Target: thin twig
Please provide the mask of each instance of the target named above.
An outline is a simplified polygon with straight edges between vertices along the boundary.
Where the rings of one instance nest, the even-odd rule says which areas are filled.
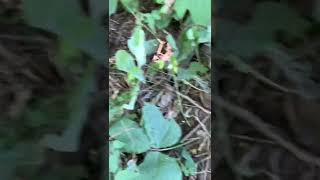
[[[201,126],[199,123],[196,127],[191,130],[188,134],[183,137],[182,142],[186,141],[188,139],[201,128]],[[207,116],[202,122],[202,123],[206,123],[206,122],[210,117],[211,116]]]
[[[177,94],[183,98],[187,100],[191,103],[198,107],[200,109],[204,112],[208,114],[211,114],[211,111],[208,110],[203,107],[196,102],[194,100],[187,96],[177,91],[176,92]]]

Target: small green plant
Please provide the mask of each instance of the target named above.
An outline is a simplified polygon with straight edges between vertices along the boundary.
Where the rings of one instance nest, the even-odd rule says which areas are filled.
[[[115,55],[115,68],[126,73],[126,80],[131,90],[120,93],[117,98],[109,101],[109,179],[122,180],[164,180],[168,179],[175,180],[182,180],[183,176],[192,176],[196,174],[197,167],[188,151],[183,148],[184,144],[179,142],[182,135],[182,129],[174,119],[166,119],[156,105],[145,102],[142,108],[140,118],[134,111],[128,111],[124,114],[125,110],[136,110],[136,103],[140,90],[140,85],[148,83],[148,76],[152,76],[160,71],[166,71],[176,82],[182,82],[189,85],[188,81],[194,80],[199,81],[199,76],[204,74],[208,71],[207,67],[203,65],[203,60],[199,56],[199,44],[204,43],[210,46],[211,40],[211,0],[196,1],[178,0],[174,1],[166,0],[155,0],[154,3],[160,4],[160,9],[155,9],[147,13],[143,13],[139,12],[139,0],[109,0],[109,15],[115,13],[120,6],[132,14],[135,18],[136,25],[133,31],[132,35],[127,44],[130,52],[123,50],[118,50]],[[165,30],[173,20],[179,21],[184,24],[186,28],[182,30],[179,40],[176,40],[170,33]],[[167,53],[157,57],[156,60],[149,62],[146,57],[150,55],[157,54],[157,47],[165,41],[168,44],[166,49]],[[181,150],[180,158],[167,155],[162,151],[176,149]],[[133,157],[124,166],[123,162],[123,157],[124,153],[129,153]],[[166,35],[164,39],[160,39],[157,34],[160,30]],[[143,155],[144,159],[141,163],[137,163],[137,155]],[[189,62],[194,53],[197,55],[197,61]],[[146,33],[153,35],[154,39],[146,40]],[[183,68],[179,65],[184,62],[188,62],[189,67]],[[188,10],[191,16],[186,16]],[[202,83],[204,89],[206,85]],[[144,67],[147,67],[146,72]]]

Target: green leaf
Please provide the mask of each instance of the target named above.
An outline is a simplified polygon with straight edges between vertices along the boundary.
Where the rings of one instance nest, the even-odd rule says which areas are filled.
[[[160,4],[164,4],[164,1],[166,0],[155,0],[156,3]]]
[[[181,170],[176,160],[176,159],[170,157],[166,155],[159,152],[149,152],[146,156],[143,162],[143,163],[138,166],[138,170],[137,172],[128,170],[128,169],[121,171],[119,171],[116,175],[116,176],[115,180],[169,180],[167,179],[174,180],[182,180],[182,175]]]
[[[166,155],[159,152],[149,152],[146,156],[144,161],[140,166],[139,164],[139,168],[142,172],[140,173],[143,174],[143,178],[146,180],[148,179],[159,180],[165,180],[169,179],[176,180],[182,180],[182,174],[179,166],[176,160],[176,159],[170,157]]]
[[[118,3],[118,0],[109,0],[109,16],[110,16],[114,13],[116,12]]]
[[[179,52],[179,50],[177,46],[176,42],[174,38],[169,32],[164,32],[167,34],[166,39],[169,44],[172,48],[173,50],[174,56],[178,56]]]
[[[200,0],[202,1],[196,0],[176,0],[174,7],[175,11],[176,11],[177,15],[180,19],[182,19],[188,9],[190,11],[191,17],[194,23],[200,25],[206,26],[210,24],[211,24],[211,0]]]
[[[109,130],[109,135],[117,140],[118,140],[124,143],[126,145],[122,148],[124,152],[135,153],[142,153],[147,151],[150,147],[150,143],[143,129],[139,127],[137,123],[134,121],[125,118],[122,119],[114,123]]]
[[[129,104],[127,104],[123,105],[123,108],[129,110],[133,110],[135,106],[136,101],[138,97],[140,89],[139,84],[135,85],[131,90],[131,96]]]
[[[116,63],[117,69],[124,71],[129,73],[130,72],[132,68],[136,66],[134,62],[134,60],[132,56],[124,50],[118,50],[116,53]]]
[[[196,76],[199,75],[204,74],[209,70],[205,66],[198,62],[192,62],[189,67],[190,68],[186,69],[180,68],[178,72],[177,79],[180,80],[188,80],[192,79]]]
[[[189,12],[190,10],[192,20],[197,24],[205,26],[211,24],[211,0],[200,0],[202,1],[196,0],[190,0],[189,5]]]
[[[189,3],[188,1],[184,0],[176,0],[175,5],[174,3],[174,8],[177,15],[179,19],[182,19],[184,16],[189,7],[188,3]]]
[[[152,13],[148,13],[144,14],[144,15],[146,19],[144,19],[144,20],[150,28],[155,34],[156,30],[156,18],[153,13],[155,11],[152,11]],[[160,15],[159,18],[160,20]]]
[[[130,170],[126,169],[126,170],[119,171],[115,176],[115,180],[144,180],[138,177],[140,177],[140,174],[137,172]]]
[[[146,64],[146,58],[145,41],[145,34],[141,26],[136,26],[134,30],[133,34],[129,40],[128,41],[128,46],[131,52],[135,55],[138,65],[139,68]]]
[[[185,176],[192,176],[196,175],[197,169],[197,165],[193,160],[189,152],[188,152],[184,147],[181,155],[185,161],[182,167],[182,171],[184,172]]]
[[[120,141],[114,140],[116,141],[109,142],[109,172],[115,173],[119,168],[120,166],[120,157],[121,151],[119,150],[125,146],[125,144]]]
[[[154,105],[149,103],[146,103],[143,107],[142,111],[143,119],[143,124],[147,134],[154,148],[163,148],[171,146],[177,143],[179,140],[181,136],[181,129],[179,125],[177,124],[175,120],[169,120],[165,119],[160,111],[157,106]]]
[[[207,28],[201,31],[199,36],[198,43],[211,43],[211,25],[207,26]]]
[[[126,9],[127,10],[132,13],[137,12],[139,8],[139,1],[137,0],[120,0],[123,5]]]
[[[134,60],[132,56],[124,50],[118,50],[116,53],[116,63],[117,69],[124,71],[136,78],[142,82],[145,82],[144,74],[142,70],[136,66]]]
[[[153,40],[149,40],[145,42],[145,50],[147,55],[151,55],[155,53],[159,44],[159,42],[155,39],[151,39]]]
[[[123,113],[123,108],[120,106],[113,106],[109,105],[109,112],[108,110],[109,116],[109,122],[115,121],[117,117],[121,116]],[[109,104],[111,104],[110,101]]]

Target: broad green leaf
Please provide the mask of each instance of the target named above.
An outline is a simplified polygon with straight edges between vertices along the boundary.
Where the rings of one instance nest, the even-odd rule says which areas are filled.
[[[147,55],[151,55],[155,53],[159,44],[159,42],[155,39],[151,39],[153,40],[149,40],[145,42],[145,47],[146,53]]]
[[[121,116],[123,112],[123,108],[120,106],[115,106],[109,105],[109,112],[108,110],[109,116],[109,122],[115,121],[117,117]]]
[[[134,60],[132,56],[124,50],[118,50],[116,53],[116,63],[117,69],[124,71],[141,81],[141,82],[145,82],[145,80],[144,75],[142,70],[136,66]]]
[[[139,68],[146,64],[146,58],[145,41],[145,34],[141,26],[136,26],[133,33],[131,37],[128,41],[128,46],[131,52],[135,55],[137,62]]]
[[[206,26],[210,24],[211,24],[211,0],[176,0],[174,7],[175,11],[176,11],[177,15],[180,19],[182,19],[188,9],[190,11],[191,17],[194,23],[200,25]]]
[[[190,0],[189,4],[189,8],[188,8],[191,14],[191,17],[194,22],[194,23],[205,26],[211,24],[211,0]]]
[[[139,7],[139,1],[137,0],[120,0],[123,5],[126,9],[127,10],[132,13],[137,12]]]
[[[176,0],[175,5],[174,3],[174,8],[177,15],[179,19],[182,19],[184,16],[189,7],[188,3],[189,3],[188,1],[184,0]]]
[[[177,79],[180,80],[188,80],[192,79],[196,76],[203,74],[204,74],[209,70],[206,67],[198,62],[192,62],[189,67],[190,68],[186,69],[180,68],[178,72]]]
[[[183,157],[184,161],[184,163],[182,167],[182,170],[186,177],[187,176],[194,176],[196,174],[197,170],[197,165],[193,160],[189,152],[184,148],[183,149],[181,156]]]
[[[109,16],[110,16],[114,13],[116,12],[118,3],[118,0],[109,0]]]
[[[140,81],[144,83],[145,83],[145,80],[144,73],[139,67],[135,67],[130,71],[129,75],[130,74],[136,78]]]
[[[160,111],[157,106],[154,105],[149,103],[146,103],[143,107],[142,112],[143,120],[143,124],[147,134],[154,148],[163,148],[171,146],[177,143],[179,140],[181,136],[181,129],[179,125],[177,124],[175,120],[169,120],[165,119]]]
[[[139,172],[131,171],[133,170],[125,169],[127,170],[122,170],[117,172],[117,174],[116,174],[114,179],[117,180],[144,180],[139,177],[141,177]]]
[[[159,152],[149,152],[146,156],[143,162],[138,167],[138,171],[131,171],[127,169],[122,171],[119,171],[116,175],[116,176],[115,180],[170,180],[182,180],[182,173],[180,168],[176,160],[176,159],[170,157],[166,155]]]
[[[114,123],[109,130],[109,135],[117,140],[118,140],[124,143],[126,145],[122,148],[124,152],[135,153],[142,153],[146,151],[150,148],[150,143],[147,136],[142,128],[140,128],[136,122],[128,119],[124,118]]]
[[[116,56],[116,63],[117,69],[121,70],[122,71],[129,72],[137,65],[135,65],[133,57],[128,53],[124,50],[118,50],[116,53],[115,58]]]
[[[150,28],[155,34],[156,30],[156,19],[152,13],[146,13],[145,15],[144,13],[145,19],[146,20],[144,20]],[[160,20],[160,17],[159,18]]]
[[[125,144],[120,141],[114,140],[116,141],[109,142],[109,172],[115,173],[119,168],[120,164],[120,157],[121,151],[119,150],[125,146]]]

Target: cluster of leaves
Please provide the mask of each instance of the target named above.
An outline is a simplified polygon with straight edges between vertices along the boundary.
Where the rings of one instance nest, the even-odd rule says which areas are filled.
[[[128,92],[123,92],[114,99],[109,101],[109,121],[110,125],[109,132],[109,179],[121,180],[150,179],[162,180],[166,179],[181,180],[183,172],[185,176],[195,175],[197,168],[190,155],[184,148],[181,152],[181,159],[173,158],[159,151],[164,148],[175,148],[179,141],[182,134],[180,126],[172,119],[165,119],[157,106],[149,103],[144,103],[141,120],[133,113],[124,115],[124,110],[134,110],[136,101],[140,90],[140,83],[148,83],[145,74],[151,75],[160,70],[165,70],[178,81],[185,81],[196,79],[200,74],[204,74],[209,70],[199,61],[191,62],[188,68],[179,67],[181,62],[190,62],[191,58],[201,43],[207,43],[210,47],[211,39],[211,0],[205,0],[201,1],[193,0],[178,0],[174,1],[160,0],[154,0],[154,2],[160,5],[160,9],[155,9],[148,13],[141,13],[139,10],[139,0],[109,0],[109,16],[117,12],[120,6],[129,12],[133,14],[136,19],[136,24],[131,37],[128,41],[128,45],[130,52],[123,50],[118,50],[115,55],[117,69],[127,73],[127,81],[131,88]],[[144,72],[143,68],[147,63],[147,56],[155,53],[156,49],[159,44],[159,40],[156,36],[160,29],[166,34],[165,41],[173,48],[173,55],[168,62],[161,60],[149,63],[147,72]],[[183,21],[187,28],[181,32],[179,40],[177,42],[170,33],[164,30],[169,26],[173,19],[177,21]],[[140,154],[145,154],[143,162],[138,165],[134,158],[125,165],[121,164],[121,153]],[[146,40],[146,32],[143,30],[147,30],[157,38]],[[189,12],[190,16],[185,15]]]

